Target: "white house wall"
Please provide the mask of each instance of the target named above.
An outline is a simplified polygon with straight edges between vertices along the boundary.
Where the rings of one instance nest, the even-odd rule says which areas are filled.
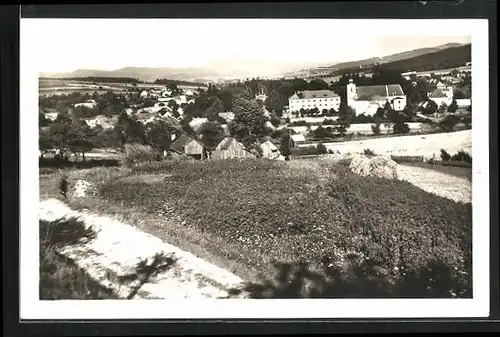
[[[294,112],[299,111],[302,109],[311,109],[318,108],[319,112],[325,109],[329,110],[333,108],[337,111],[339,108],[341,100],[340,97],[327,97],[325,98],[319,98],[297,99],[289,100],[289,108],[290,112]]]

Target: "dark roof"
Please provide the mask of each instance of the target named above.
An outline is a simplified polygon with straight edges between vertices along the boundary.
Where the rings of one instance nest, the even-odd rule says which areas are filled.
[[[371,86],[360,86],[356,88],[358,98],[363,98],[374,99],[382,97],[385,98],[388,96],[400,96],[405,95],[400,85],[373,85]]]
[[[170,147],[171,150],[178,152],[183,152],[183,148],[190,143],[196,140],[183,134],[177,138],[172,144]]]
[[[319,98],[340,97],[336,93],[330,90],[308,90],[297,93],[295,93],[292,97],[291,95],[291,99],[306,99]],[[298,97],[301,93],[302,97]]]
[[[446,96],[441,90],[437,89],[435,90],[428,95],[431,98],[437,98],[446,97]]]

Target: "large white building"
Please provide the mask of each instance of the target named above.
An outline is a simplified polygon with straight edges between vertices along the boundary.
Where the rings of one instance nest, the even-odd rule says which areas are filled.
[[[330,90],[310,90],[308,91],[297,92],[289,98],[289,112],[296,112],[302,109],[312,109],[316,108],[320,111],[325,109],[329,110],[333,108],[336,111],[338,111],[340,104],[341,99],[339,95],[334,92]]]
[[[407,98],[399,84],[387,85],[356,86],[352,79],[347,86],[347,104],[356,111],[356,115],[364,114],[367,115],[373,115],[379,107],[384,107],[387,102],[389,102],[395,111],[402,111],[406,106]]]

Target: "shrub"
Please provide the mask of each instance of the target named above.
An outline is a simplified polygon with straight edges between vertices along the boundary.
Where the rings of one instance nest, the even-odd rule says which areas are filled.
[[[397,163],[399,164],[404,163],[422,162],[424,161],[424,157],[422,156],[399,156],[391,155],[391,159]]]
[[[318,150],[319,154],[324,154],[328,153],[328,151],[325,145],[324,144],[320,142],[319,144],[318,142],[317,148],[317,152]]]
[[[395,123],[393,126],[393,133],[396,134],[408,134],[410,131],[409,125],[406,123]]]
[[[373,150],[369,149],[364,149],[364,155],[369,156],[375,156],[376,154]]]
[[[306,126],[309,124],[304,120],[297,120],[299,121],[295,121],[288,124],[288,126]]]
[[[381,131],[380,127],[380,123],[376,123],[376,124],[371,125],[372,133],[375,135],[379,135]]]
[[[162,159],[162,153],[152,148],[151,146],[139,144],[125,144],[124,162],[126,166],[131,166],[138,163],[147,162],[151,162],[158,161]]]
[[[462,150],[459,151],[454,155],[449,158],[453,161],[457,161],[461,162],[472,163],[472,157],[466,152]]]
[[[331,119],[324,119],[323,123],[321,124],[324,125],[334,125],[336,124],[335,120]]]
[[[442,149],[440,150],[441,154],[441,160],[445,161],[449,161],[451,158],[451,156],[446,150]]]

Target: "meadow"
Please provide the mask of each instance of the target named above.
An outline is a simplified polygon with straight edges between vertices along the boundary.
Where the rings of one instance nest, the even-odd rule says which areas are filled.
[[[454,201],[428,193],[405,181],[355,176],[343,165],[313,159],[287,162],[248,159],[198,162],[174,160],[136,164],[129,167],[97,168],[70,171],[70,184],[81,178],[94,184],[94,193],[86,197],[70,200],[70,205],[76,208],[85,208],[119,217],[147,232],[233,272],[249,281],[248,289],[254,297],[471,297],[471,252],[472,204]],[[57,196],[57,174],[51,173],[40,176],[41,198]]]

